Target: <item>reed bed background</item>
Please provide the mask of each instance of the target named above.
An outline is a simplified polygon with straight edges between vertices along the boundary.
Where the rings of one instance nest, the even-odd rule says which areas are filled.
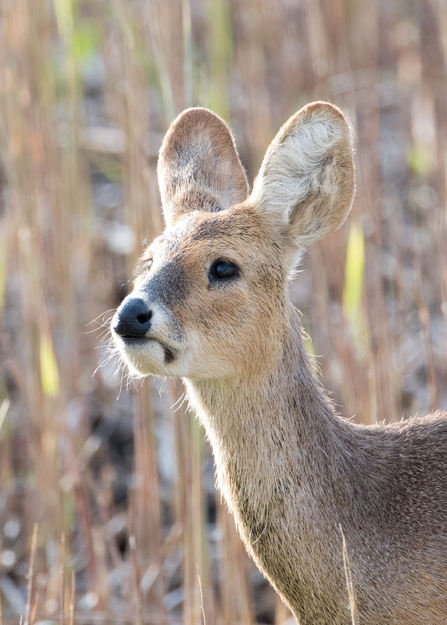
[[[133,267],[145,244],[163,229],[156,178],[157,151],[168,125],[181,110],[190,105],[208,106],[231,123],[251,182],[272,137],[288,117],[307,102],[325,98],[344,108],[357,137],[358,190],[352,214],[342,230],[310,249],[290,292],[302,314],[310,351],[317,355],[325,384],[344,415],[368,423],[405,417],[447,406],[447,71],[447,4],[440,0],[89,0],[0,0],[0,582],[2,619],[6,622],[114,623],[199,625],[229,624],[283,623],[291,617],[246,556],[231,519],[214,490],[212,457],[201,428],[184,403],[181,382],[150,379],[134,383],[123,380],[108,356],[100,335],[131,283]]]

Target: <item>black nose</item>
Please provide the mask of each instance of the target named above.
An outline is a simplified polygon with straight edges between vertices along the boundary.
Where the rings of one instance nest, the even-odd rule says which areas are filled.
[[[118,310],[114,317],[112,324],[114,332],[123,338],[142,338],[150,328],[152,313],[144,302],[144,301],[138,298],[131,298],[124,301]]]

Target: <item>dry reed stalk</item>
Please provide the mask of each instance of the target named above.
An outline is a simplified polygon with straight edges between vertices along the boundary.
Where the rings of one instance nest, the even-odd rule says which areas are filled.
[[[351,613],[352,625],[358,625],[359,623],[358,612],[353,581],[352,574],[349,562],[349,558],[344,535],[341,525],[340,526],[340,531],[342,536],[343,546],[343,560],[346,578],[347,587],[349,599],[350,609]]]
[[[30,623],[34,624],[36,621],[37,610],[38,604],[38,595],[36,592],[36,594],[33,605],[31,610]]]
[[[128,256],[128,275],[131,275],[137,258],[141,254],[140,240],[145,237],[150,240],[159,233],[160,219],[154,219],[158,208],[150,205],[150,200],[155,196],[151,187],[151,179],[146,151],[146,142],[149,134],[148,121],[149,113],[143,62],[133,53],[142,45],[141,38],[143,33],[137,28],[138,16],[123,0],[114,0],[117,21],[121,27],[120,50],[126,82],[126,88],[122,96],[120,122],[126,136],[125,149],[122,160],[122,169],[124,193],[124,202],[126,223],[132,228],[136,243],[134,250]]]
[[[420,254],[416,240],[414,238],[413,243],[413,249],[417,278],[417,287],[415,295],[419,313],[422,329],[426,360],[426,366],[428,385],[430,396],[430,411],[435,411],[439,409],[439,391],[436,376],[435,363],[433,351],[433,346],[430,327],[430,314],[424,300],[422,278],[421,271]]]
[[[134,555],[143,562],[146,569],[150,567],[154,570],[155,580],[149,596],[151,603],[155,603],[160,614],[164,614],[163,598],[165,593],[163,585],[163,578],[158,573],[162,565],[161,558],[161,525],[159,491],[155,442],[153,430],[154,426],[150,390],[151,386],[148,381],[140,390],[137,400],[137,405],[135,419],[135,472],[136,486],[133,497],[133,504],[135,511],[134,519],[137,519],[135,529],[139,547],[139,553]]]
[[[277,595],[275,605],[275,618],[274,625],[290,625],[290,622],[293,617],[290,611],[287,607]]]
[[[202,489],[202,438],[201,429],[195,416],[188,410],[184,401],[184,389],[180,383],[174,381],[170,386],[170,402],[175,434],[177,474],[176,493],[176,514],[177,522],[182,529],[183,547],[183,579],[184,597],[183,611],[186,623],[196,624],[201,621],[202,613],[201,602],[210,622],[214,622],[217,618],[214,597],[214,590],[210,572],[208,550],[206,544],[204,499]],[[200,574],[200,588],[197,582],[197,567]]]
[[[131,561],[133,572],[135,593],[134,597],[135,601],[136,615],[136,619],[137,625],[143,625],[143,606],[141,588],[141,572],[138,551],[138,547],[136,535],[135,521],[132,508],[130,506],[128,512],[129,536],[129,545]]]
[[[203,534],[204,530],[203,517],[203,507],[201,487],[201,448],[199,433],[199,426],[193,414],[187,411],[181,406],[175,414],[175,431],[177,450],[178,471],[181,476],[180,509],[179,508],[180,517],[183,528],[183,611],[185,622],[189,625],[199,625],[201,621],[201,590],[197,582],[197,566],[203,572]],[[204,593],[206,597],[207,587]]]
[[[328,40],[320,2],[312,2],[312,0],[306,0],[306,9],[307,31],[313,33],[308,42],[310,49],[310,56],[312,60],[312,66],[314,77],[314,90],[321,94],[328,90],[327,80],[329,75],[330,63],[327,46]],[[318,96],[322,99],[327,99],[329,93],[324,95]]]
[[[250,15],[260,15],[263,2],[253,0],[247,5],[241,5],[236,9],[239,23],[239,36],[234,42],[234,52],[230,55],[235,65],[234,72],[241,82],[238,86],[247,96],[243,106],[239,105],[236,109],[238,122],[243,130],[241,140],[241,150],[244,155],[251,180],[257,174],[262,158],[275,130],[271,125],[271,105],[269,98],[265,97],[266,79],[266,62],[263,45],[266,36],[259,21],[250,19]],[[220,80],[224,80],[223,84],[228,92],[226,73],[227,69],[223,67],[219,71],[222,76]],[[224,58],[220,63],[228,63]],[[223,86],[218,87],[222,90]]]
[[[182,0],[182,15],[183,37],[184,76],[185,94],[185,108],[193,107],[194,97],[193,70],[193,54],[192,43],[191,20],[191,11],[190,0]]]
[[[203,621],[203,625],[207,625],[206,616],[204,607],[203,594],[202,586],[202,582],[198,566],[196,564],[197,570],[197,577],[199,585],[201,601],[201,608]]]
[[[37,522],[34,527],[31,546],[30,559],[28,573],[28,581],[27,600],[26,604],[25,625],[32,625],[31,615],[32,603],[34,599],[34,567],[36,550],[38,525],[37,526]]]
[[[177,109],[173,82],[171,78],[171,69],[167,55],[169,51],[169,44],[175,42],[177,46],[179,42],[178,32],[169,38],[167,49],[164,45],[163,38],[163,34],[167,32],[172,33],[170,14],[173,4],[161,3],[152,0],[147,6],[145,17],[145,21],[150,35],[150,41],[160,82],[163,101],[165,118],[168,125],[180,111]],[[159,11],[164,9],[165,20],[160,23],[159,15]],[[173,7],[178,8],[177,2]]]
[[[222,534],[220,542],[220,547],[223,553],[219,555],[222,568],[221,597],[223,617],[225,625],[230,625],[238,621],[237,604],[235,600],[235,577],[234,573],[236,569],[234,553],[234,540],[232,540],[232,534],[230,525],[232,521],[229,517],[228,511],[223,507],[222,502],[217,501],[217,518],[218,526]]]
[[[60,619],[61,625],[64,625],[65,621],[65,534],[63,531],[61,535],[60,546],[60,607]]]
[[[83,545],[86,561],[86,570],[89,589],[94,593],[96,589],[97,570],[95,558],[95,551],[93,545],[93,538],[90,530],[92,525],[90,512],[87,504],[88,498],[87,498],[84,484],[75,485],[74,494],[76,505],[76,510],[79,523],[79,530]]]
[[[76,583],[75,574],[76,573],[72,572],[71,579],[70,597],[69,612],[69,625],[74,625],[75,617],[75,612],[76,590]]]
[[[377,407],[374,420],[379,421],[385,417],[389,421],[394,421],[399,418],[396,408],[394,393],[394,373],[390,351],[390,343],[388,331],[386,310],[382,286],[383,269],[381,256],[375,252],[383,248],[381,204],[380,200],[381,180],[377,147],[380,135],[380,108],[378,78],[380,36],[379,35],[381,14],[378,2],[370,2],[362,26],[366,44],[367,66],[371,74],[370,88],[365,89],[363,101],[359,102],[363,110],[363,121],[365,125],[363,168],[368,158],[368,174],[367,179],[360,168],[360,175],[363,187],[360,191],[364,193],[374,218],[373,230],[366,248],[365,280],[367,309],[370,325],[369,330],[373,352],[372,370],[375,392],[373,400]]]
[[[221,502],[217,502],[217,514],[218,526],[222,534],[220,542],[222,553],[220,558],[222,571],[221,575],[222,581],[222,605],[223,617],[225,625],[230,625],[236,622],[241,622],[247,625],[252,625],[255,621],[253,610],[253,599],[248,582],[247,563],[247,557],[244,549],[235,527],[234,521],[226,508]]]

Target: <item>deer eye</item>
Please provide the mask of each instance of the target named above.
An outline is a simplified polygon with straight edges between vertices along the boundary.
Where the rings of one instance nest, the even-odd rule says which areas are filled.
[[[218,280],[222,280],[234,277],[238,275],[239,269],[234,263],[220,259],[218,259],[211,265],[210,272],[210,277]]]

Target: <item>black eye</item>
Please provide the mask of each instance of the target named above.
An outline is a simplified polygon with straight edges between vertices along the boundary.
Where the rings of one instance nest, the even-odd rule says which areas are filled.
[[[210,272],[211,277],[218,280],[222,280],[234,277],[238,275],[238,266],[226,260],[218,259],[211,265]]]

